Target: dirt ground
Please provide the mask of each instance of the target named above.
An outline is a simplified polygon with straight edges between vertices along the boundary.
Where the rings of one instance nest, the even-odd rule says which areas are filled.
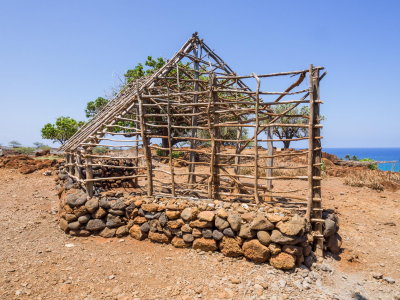
[[[148,241],[139,242],[128,237],[121,239],[104,239],[99,237],[75,238],[65,235],[58,227],[57,217],[58,201],[54,187],[54,176],[43,176],[43,170],[26,175],[11,169],[0,169],[0,299],[352,299],[400,299],[400,192],[379,192],[366,188],[357,188],[344,185],[342,178],[329,177],[323,181],[324,208],[335,208],[340,216],[340,233],[343,238],[343,253],[336,258],[328,257],[310,271],[301,267],[291,272],[283,272],[266,265],[257,265],[242,259],[227,258],[218,253],[211,254],[184,249],[177,249],[169,245],[154,244]]]

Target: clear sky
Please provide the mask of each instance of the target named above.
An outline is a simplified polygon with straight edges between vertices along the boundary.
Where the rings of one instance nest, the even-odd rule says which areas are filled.
[[[46,122],[52,122],[61,115],[83,120],[85,104],[95,98],[109,94],[125,71],[143,60],[149,55],[171,57],[195,30],[238,74],[281,72],[308,68],[310,63],[325,66],[328,74],[321,83],[322,113],[326,116],[323,145],[327,147],[400,147],[400,100],[398,90],[400,86],[400,1],[261,1],[105,1],[97,0],[75,1],[38,1],[0,0],[0,144],[7,145],[12,139],[28,145],[40,140],[40,129]]]

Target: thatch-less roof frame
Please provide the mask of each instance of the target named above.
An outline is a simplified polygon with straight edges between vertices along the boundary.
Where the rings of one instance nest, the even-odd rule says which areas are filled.
[[[143,193],[151,197],[185,197],[191,199],[217,199],[227,201],[240,201],[260,203],[283,204],[305,210],[306,216],[314,225],[318,242],[316,247],[322,251],[321,165],[320,106],[319,83],[325,74],[320,74],[322,67],[311,66],[303,70],[259,75],[255,74],[239,76],[215,53],[195,33],[164,66],[151,75],[131,82],[91,120],[60,148],[65,151],[69,176],[83,185],[90,196],[105,188],[105,183],[132,188],[133,193]],[[305,141],[308,146],[302,150],[277,152],[273,145],[286,140],[293,142]],[[266,80],[285,78],[289,85],[281,91],[267,91],[262,89]],[[304,136],[280,138],[273,134],[277,128],[288,128],[305,132]],[[93,148],[102,146],[114,149],[123,147],[127,151],[111,151],[106,154],[94,154]],[[310,111],[306,114],[294,114],[295,108],[306,107]],[[273,184],[281,181],[288,181],[288,185]],[[285,109],[276,110],[277,105]],[[161,145],[152,144],[161,141]],[[290,160],[290,164],[282,164]]]

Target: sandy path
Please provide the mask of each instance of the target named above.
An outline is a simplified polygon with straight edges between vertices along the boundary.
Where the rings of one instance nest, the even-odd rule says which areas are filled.
[[[394,299],[395,295],[400,296],[399,281],[400,260],[399,249],[399,193],[379,193],[366,189],[356,189],[342,185],[341,179],[331,178],[325,181],[325,198],[335,198],[325,202],[325,206],[338,207],[342,220],[341,233],[345,240],[344,247],[352,249],[357,245],[363,245],[356,251],[360,262],[351,263],[347,261],[349,250],[344,253],[341,261],[328,260],[318,267],[325,269],[311,271],[298,269],[294,272],[286,273],[273,269],[267,265],[255,265],[243,259],[225,258],[218,253],[208,254],[151,243],[147,241],[139,242],[130,238],[120,239],[105,239],[97,237],[81,238],[70,238],[57,228],[57,198],[55,194],[53,178],[44,176],[39,172],[24,176],[13,170],[0,169],[0,299],[111,299],[308,299],[348,299],[352,296],[361,295],[370,299]],[[370,270],[395,278],[396,284],[391,284],[370,278]],[[396,226],[383,224],[392,221]],[[359,206],[365,206],[362,212]]]

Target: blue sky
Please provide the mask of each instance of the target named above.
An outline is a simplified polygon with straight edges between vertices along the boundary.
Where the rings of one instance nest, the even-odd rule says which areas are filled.
[[[280,72],[308,68],[310,63],[326,66],[328,74],[321,84],[322,113],[326,116],[323,145],[327,147],[400,147],[399,95],[400,45],[400,2],[396,1],[191,1],[39,1],[0,1],[0,144],[5,145],[13,139],[27,145],[40,140],[40,129],[46,123],[55,121],[56,117],[62,115],[84,120],[84,108],[87,101],[109,94],[125,71],[145,59],[148,55],[170,57],[195,31],[239,74]]]

